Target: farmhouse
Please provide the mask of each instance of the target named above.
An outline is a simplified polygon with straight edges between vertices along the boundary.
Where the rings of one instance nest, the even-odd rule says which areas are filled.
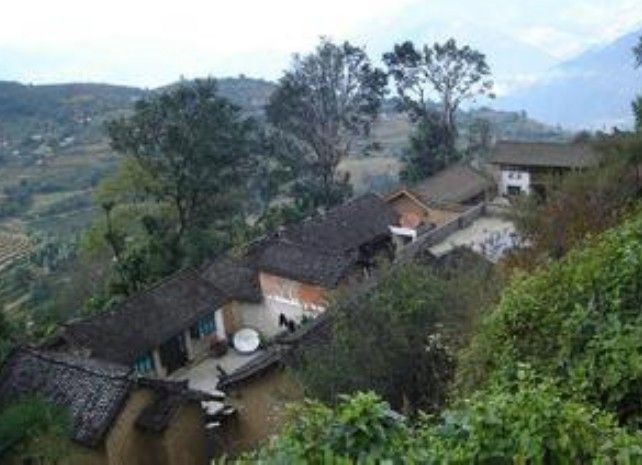
[[[486,200],[495,187],[492,180],[477,170],[466,164],[460,162],[445,169],[412,187],[403,186],[388,195],[385,200],[400,216],[399,226],[421,232],[449,222],[458,216],[469,206],[475,205]]]
[[[392,259],[389,226],[396,222],[396,214],[379,196],[368,194],[352,200],[321,215],[270,235],[255,243],[243,258],[225,257],[209,262],[200,270],[184,270],[129,298],[112,310],[95,316],[66,324],[50,347],[131,367],[142,375],[163,378],[217,349],[226,350],[228,337],[243,326],[253,326],[269,338],[284,329],[280,323],[298,324],[304,315],[315,316],[324,310],[329,291],[363,278],[374,268],[378,258]]]
[[[561,143],[525,142],[517,142],[501,141],[495,147],[489,162],[499,168],[499,194],[508,196],[535,192],[544,195],[546,191],[546,185],[552,178],[574,170],[581,170],[597,166],[600,161],[600,156],[589,144],[581,143],[565,144]]]
[[[255,265],[263,298],[263,304],[270,320],[277,323],[281,314],[298,322],[305,315],[314,317],[325,309],[329,292],[364,278],[377,266],[378,260],[392,260],[393,252],[389,226],[397,222],[397,215],[384,200],[374,194],[365,194],[316,217],[310,218],[299,224],[284,228],[253,244],[246,257]]]
[[[135,376],[128,367],[103,361],[81,357],[70,354],[24,348],[13,351],[0,369],[0,407],[35,395],[66,409],[70,418],[70,437],[68,456],[61,464],[68,465],[201,465],[207,464],[205,444],[205,415],[201,408],[201,402],[215,400],[214,396],[187,388],[187,383],[153,380]],[[40,463],[35,459],[14,457],[10,463]]]
[[[139,374],[164,377],[209,351],[216,344],[224,344],[227,336],[222,308],[230,301],[229,297],[211,283],[204,279],[194,270],[188,269],[175,274],[125,301],[113,310],[85,319],[69,323],[64,326],[54,346],[87,356],[121,364],[135,369]]]

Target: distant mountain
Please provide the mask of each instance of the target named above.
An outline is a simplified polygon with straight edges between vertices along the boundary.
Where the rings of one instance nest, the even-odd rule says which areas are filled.
[[[497,108],[527,111],[530,116],[550,124],[558,124],[570,128],[609,129],[614,126],[627,127],[632,124],[631,102],[638,93],[642,93],[642,69],[635,70],[632,49],[642,34],[642,30],[625,35],[607,46],[587,51],[573,59],[554,67],[541,79],[532,85],[499,99],[493,106]]]
[[[371,57],[376,60],[384,53],[390,51],[395,43],[411,40],[417,45],[430,44],[444,41],[452,37],[461,45],[468,45],[484,53],[491,68],[494,80],[498,89],[515,88],[531,82],[559,61],[544,51],[520,40],[479,24],[472,20],[463,19],[456,24],[442,23],[430,15],[431,2],[425,2],[417,5],[418,11],[409,11],[407,15],[394,19],[394,24],[373,25],[354,39],[356,43],[368,43],[367,49]]]

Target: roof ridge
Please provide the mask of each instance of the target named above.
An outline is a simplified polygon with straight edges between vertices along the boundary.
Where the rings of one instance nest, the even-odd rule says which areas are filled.
[[[60,325],[63,327],[84,322],[88,322],[93,320],[123,312],[123,307],[127,304],[133,302],[133,301],[149,294],[157,288],[182,274],[191,274],[206,285],[212,287],[222,294],[225,298],[229,298],[228,295],[212,283],[202,277],[199,271],[194,267],[190,266],[177,271],[155,282],[148,287],[134,294],[129,296],[114,306],[104,311],[76,320],[70,320]]]
[[[121,366],[113,362],[109,362],[93,357],[88,357],[84,360],[88,360],[100,363],[108,363],[115,368],[121,368],[125,373],[122,375],[111,374],[89,368],[89,367],[78,365],[71,362],[51,357],[47,353],[28,347],[22,347],[16,351],[23,351],[35,357],[53,364],[63,366],[87,373],[98,376],[110,379],[120,379],[130,381],[133,373],[133,370],[123,365]],[[75,356],[68,353],[59,352],[60,355],[71,357]]]
[[[287,245],[291,245],[301,249],[306,250],[312,251],[324,256],[329,257],[336,257],[338,256],[345,257],[349,254],[344,251],[325,249],[319,248],[293,241],[287,238],[279,238],[278,242],[280,242]]]

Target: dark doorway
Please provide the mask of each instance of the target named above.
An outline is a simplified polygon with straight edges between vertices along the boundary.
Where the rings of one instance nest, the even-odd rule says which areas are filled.
[[[180,334],[169,340],[160,346],[160,357],[162,365],[166,368],[168,375],[187,363],[188,359],[184,335]]]

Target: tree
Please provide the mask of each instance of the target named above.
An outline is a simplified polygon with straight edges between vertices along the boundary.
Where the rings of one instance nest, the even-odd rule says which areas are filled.
[[[367,136],[380,108],[385,92],[387,80],[384,72],[372,66],[364,50],[347,42],[337,45],[323,37],[315,52],[305,56],[295,55],[291,69],[282,77],[266,108],[268,119],[274,126],[293,138],[296,146],[288,160],[301,177],[295,188],[298,197],[306,197],[312,207],[328,207],[341,202],[349,192],[349,178],[337,172],[339,162],[348,155],[356,136]]]
[[[414,424],[391,412],[388,405],[371,392],[342,397],[337,406],[330,407],[311,400],[292,408],[288,423],[282,432],[259,450],[233,463],[242,464],[250,462],[271,465],[290,463],[353,465],[382,463],[512,465],[535,464],[605,464],[619,465],[638,463],[642,458],[642,437],[617,426],[612,416],[584,403],[568,400],[550,380],[538,379],[525,367],[515,382],[480,392],[437,417],[428,417]]]
[[[559,261],[551,261],[533,273],[518,275],[504,291],[501,301],[482,323],[471,344],[460,359],[459,383],[473,392],[486,385],[512,380],[522,363],[528,363],[537,374],[554,380],[566,396],[589,403],[615,416],[622,423],[639,429],[642,424],[642,321],[640,314],[642,297],[642,211],[638,211],[631,219],[577,247]]]
[[[468,144],[467,148],[468,156],[471,156],[476,153],[484,155],[488,154],[491,148],[493,133],[492,123],[487,118],[475,118],[468,127]]]
[[[444,404],[446,392],[454,372],[453,350],[465,341],[481,302],[490,300],[491,293],[485,284],[496,281],[489,279],[490,271],[467,262],[465,274],[461,268],[451,275],[434,271],[428,266],[410,264],[394,270],[382,279],[376,288],[363,295],[339,301],[328,310],[333,320],[333,333],[330,341],[321,347],[309,349],[294,366],[295,372],[308,392],[323,400],[335,402],[338,395],[367,390],[373,390],[391,404],[393,408],[414,414],[418,410],[437,412]]]
[[[635,118],[636,130],[642,133],[642,96],[638,96],[632,104]],[[642,67],[642,38],[641,36],[637,45],[633,50],[635,59],[635,64],[636,68]]]
[[[529,246],[509,256],[508,264],[531,269],[551,259],[558,259],[580,243],[588,236],[599,233],[619,223],[632,206],[640,190],[638,167],[639,150],[642,142],[639,137],[627,135],[617,135],[594,143],[604,156],[603,162],[599,167],[581,172],[569,173],[561,178],[552,176],[547,181],[546,198],[541,198],[536,195],[524,196],[516,200],[509,211],[509,217],[514,223],[521,238],[528,242]]]
[[[399,174],[402,181],[410,183],[414,183],[426,178],[445,168],[445,134],[437,116],[433,114],[430,114],[420,120],[410,136],[410,145],[404,157],[404,166]]]
[[[5,406],[0,412],[0,461],[8,460],[11,464],[10,459],[18,459],[18,463],[31,463],[54,464],[58,463],[68,455],[68,435],[71,425],[68,412],[38,397],[22,398],[17,402]]]
[[[132,115],[112,121],[107,125],[113,148],[124,155],[123,167],[116,177],[105,181],[100,187],[99,202],[105,206],[106,226],[101,236],[113,249],[120,271],[152,268],[149,260],[158,262],[159,274],[166,274],[183,265],[187,245],[191,245],[200,231],[223,228],[239,212],[245,191],[244,184],[253,167],[255,142],[255,123],[251,120],[241,118],[240,110],[218,95],[215,81],[211,79],[198,79],[192,82],[184,81],[175,86],[137,102]],[[131,221],[138,224],[139,237],[144,237],[144,241],[125,247],[124,237],[133,229],[130,225],[124,232],[116,229],[114,216],[133,206],[140,209],[131,216]]]
[[[484,95],[492,98],[493,81],[489,79],[490,69],[486,61],[485,55],[467,46],[458,47],[453,38],[442,44],[436,43],[431,47],[426,45],[419,51],[410,40],[395,46],[392,52],[384,54],[383,59],[396,83],[397,91],[402,100],[404,108],[415,122],[425,119],[431,112],[436,111],[440,116],[440,122],[445,134],[445,149],[446,163],[456,155],[456,144],[457,131],[455,117],[457,111],[463,102]],[[430,97],[435,97],[438,102],[437,107]]]
[[[632,106],[634,114],[635,122],[635,128],[637,132],[642,132],[642,96],[639,96],[632,102]]]

